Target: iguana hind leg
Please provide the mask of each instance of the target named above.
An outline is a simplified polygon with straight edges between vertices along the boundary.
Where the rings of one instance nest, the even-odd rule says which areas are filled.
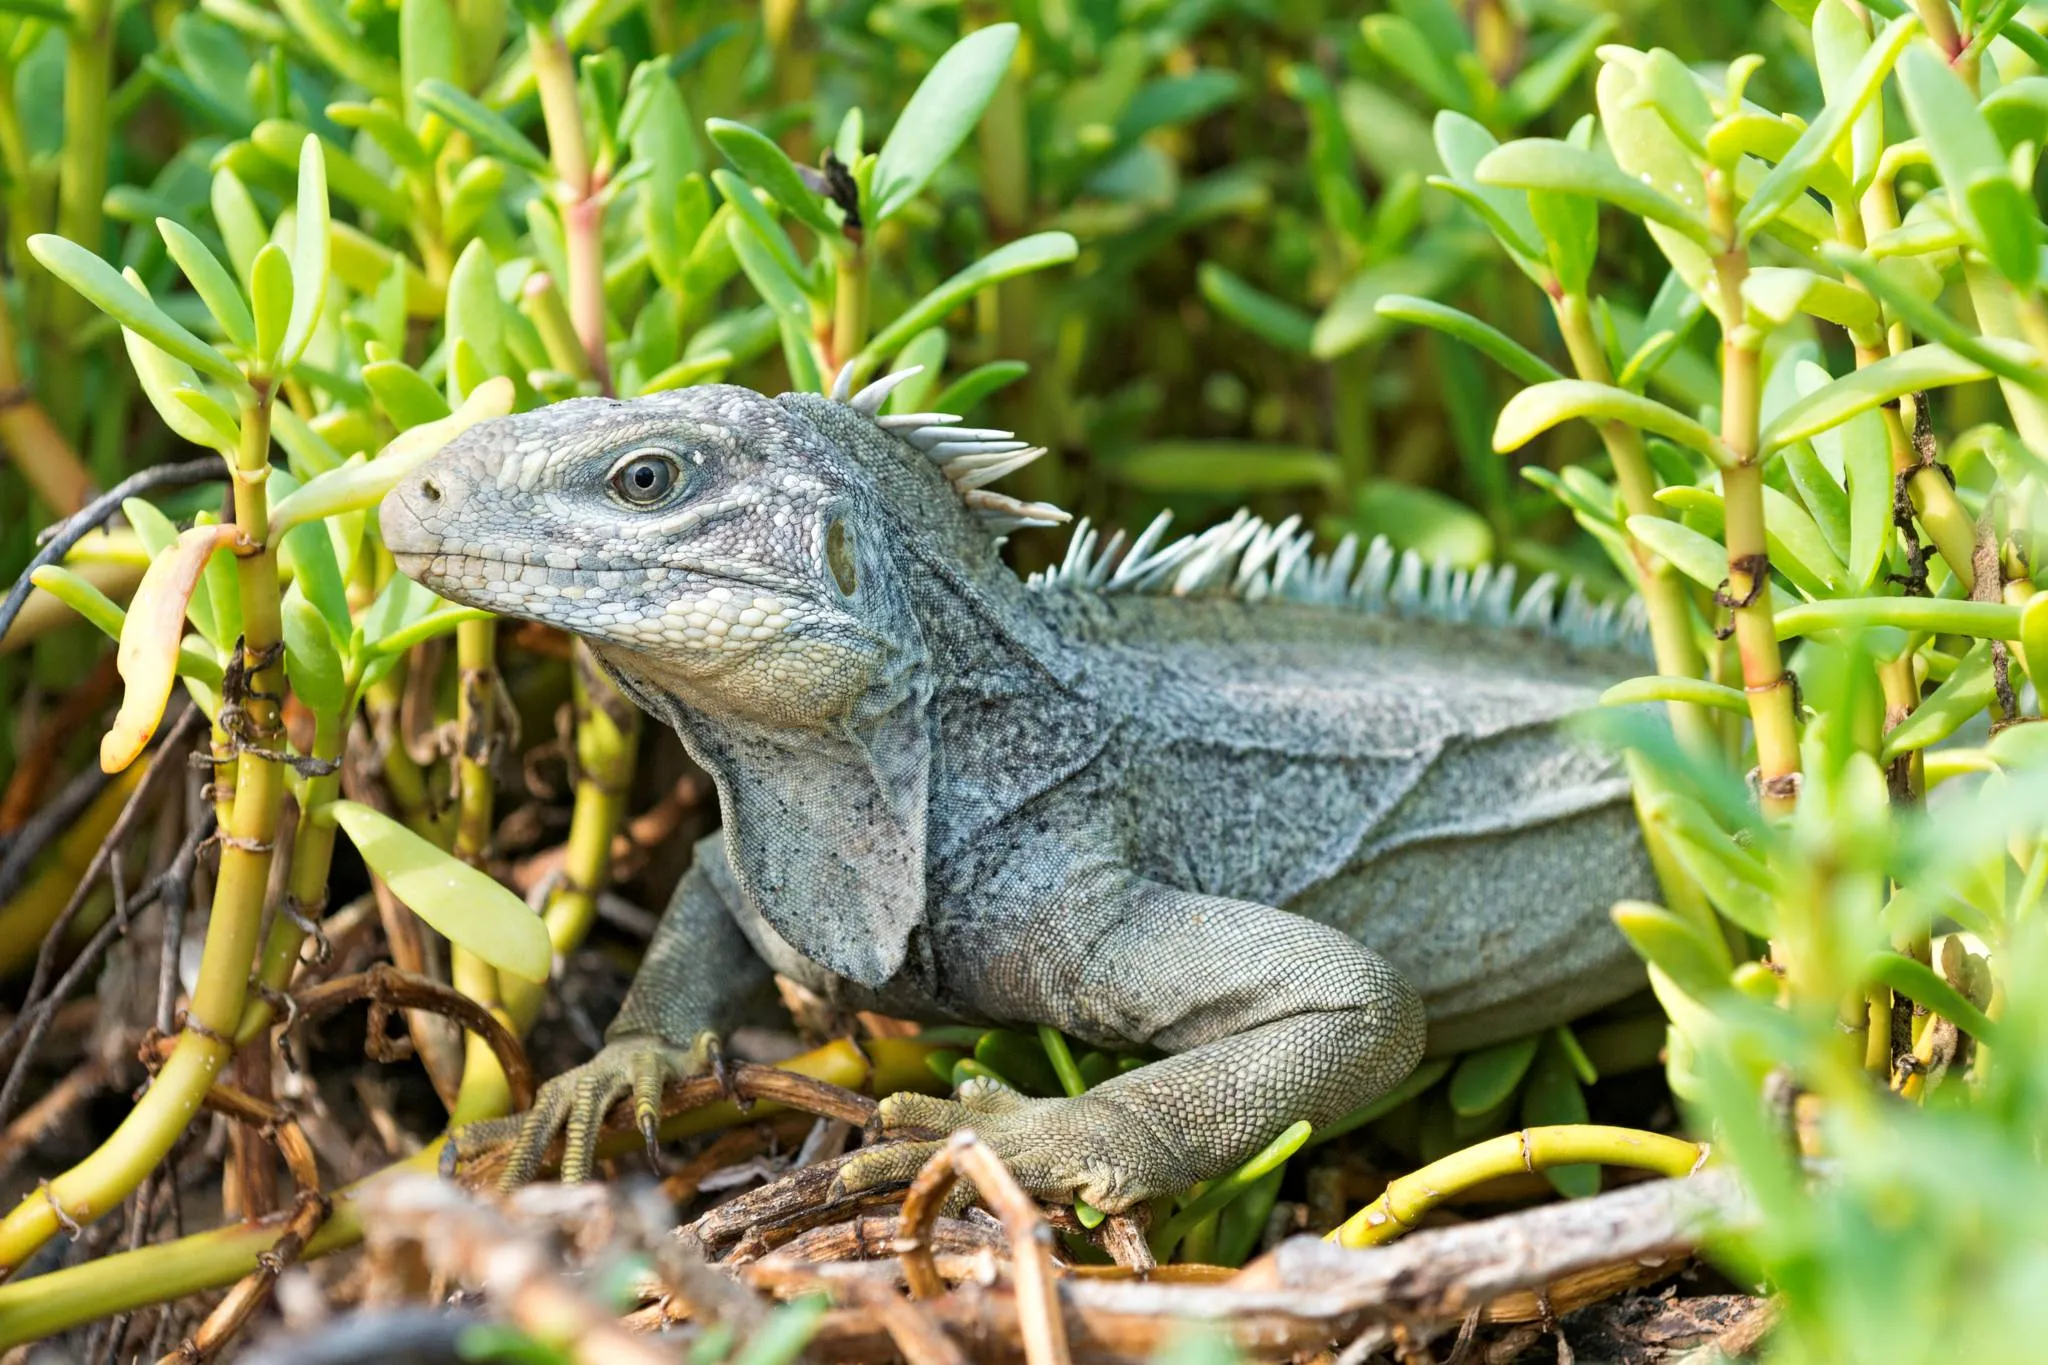
[[[1425,1028],[1420,997],[1381,957],[1335,930],[1274,908],[1163,887],[1117,867],[1053,855],[992,879],[970,918],[936,935],[945,985],[1010,1023],[1050,1024],[1097,1046],[1154,1048],[1172,1054],[1069,1098],[1028,1098],[996,1088],[975,1088],[954,1101],[899,1094],[883,1102],[883,1128],[956,1131],[969,1126],[1006,1160],[1025,1187],[1038,1195],[1082,1199],[1109,1212],[1227,1173],[1298,1119],[1324,1125],[1399,1082],[1421,1057]],[[902,1181],[932,1153],[934,1143],[907,1143],[878,1148],[843,1167],[841,1183],[853,1190]],[[1043,900],[1016,895],[1020,882],[1061,888]]]

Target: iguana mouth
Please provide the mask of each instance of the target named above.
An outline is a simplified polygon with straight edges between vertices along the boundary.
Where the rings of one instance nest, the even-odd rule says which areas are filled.
[[[463,586],[462,579],[483,573],[534,589],[552,589],[541,600],[583,601],[592,585],[614,592],[612,585],[593,585],[580,581],[580,576],[600,572],[597,568],[562,569],[534,556],[500,556],[442,549],[428,551],[401,549],[387,545],[400,572],[446,597],[501,612],[504,606]],[[693,577],[726,586],[795,597],[816,596],[808,586],[791,577],[761,571],[758,567],[678,561],[625,571],[629,575],[657,581],[681,582]],[[528,577],[536,569],[545,576],[562,571],[579,576],[579,581],[561,583]]]

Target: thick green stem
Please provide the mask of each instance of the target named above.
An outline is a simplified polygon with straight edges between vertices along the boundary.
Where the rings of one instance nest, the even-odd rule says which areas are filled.
[[[234,465],[236,523],[254,548],[237,560],[236,570],[244,624],[243,649],[251,667],[235,762],[235,800],[221,839],[220,863],[201,961],[184,1028],[150,1087],[110,1137],[86,1159],[25,1198],[0,1224],[0,1276],[11,1274],[64,1225],[89,1223],[117,1207],[165,1157],[199,1111],[201,1099],[233,1056],[259,939],[285,781],[284,766],[266,755],[283,747],[278,703],[283,691],[281,610],[275,552],[269,545],[264,483],[268,475],[270,386],[259,379],[241,413],[242,441]]]
[[[569,314],[589,362],[589,371],[607,395],[613,391],[608,361],[602,250],[603,187],[595,173],[584,128],[573,61],[558,28],[552,21],[528,27],[531,58],[556,179],[555,194],[562,213],[569,279],[567,285]]]
[[[537,272],[528,279],[523,291],[526,314],[534,324],[551,364],[578,379],[592,378],[591,361],[561,293],[551,276],[544,272]]]
[[[575,653],[574,700],[578,778],[560,880],[542,914],[557,958],[574,951],[586,937],[596,916],[597,896],[609,874],[612,841],[625,812],[625,803],[634,772],[641,715],[614,687],[579,640]],[[546,987],[506,977],[500,982],[505,1012],[514,1030],[523,1035],[538,1017]]]
[[[472,866],[484,865],[494,827],[494,793],[490,759],[497,742],[495,697],[499,686],[495,657],[496,621],[465,621],[457,626],[458,694],[457,814],[454,853]],[[464,1071],[450,1121],[458,1125],[508,1113],[511,1101],[509,1085],[496,1056],[480,1035],[465,1034]],[[499,973],[467,949],[451,943],[451,973],[455,987],[488,1010],[501,1014]]]
[[[1644,1130],[1593,1125],[1564,1125],[1523,1129],[1468,1147],[1392,1182],[1378,1199],[1348,1220],[1325,1239],[1353,1248],[1377,1246],[1392,1241],[1453,1195],[1501,1177],[1563,1165],[1594,1163],[1653,1171],[1669,1179],[1682,1179],[1696,1170],[1706,1156],[1706,1148],[1680,1139]]]
[[[72,0],[66,59],[64,97],[64,135],[59,176],[56,225],[58,233],[97,252],[102,246],[110,128],[106,108],[113,65],[113,7],[109,0]],[[64,290],[53,293],[52,320],[63,326],[76,326],[90,314],[91,303],[75,291]]]
[[[1991,268],[1980,262],[1966,262],[1964,274],[1979,328],[1983,335],[2023,341],[2048,363],[2048,314],[2038,293],[2018,292]],[[1999,379],[2000,390],[2010,410],[2019,436],[2037,457],[2048,458],[2048,401],[2035,391],[2009,380]]]
[[[1760,802],[1766,815],[1789,815],[1796,801],[1800,760],[1793,680],[1784,667],[1772,616],[1771,589],[1759,446],[1762,334],[1746,323],[1742,287],[1750,269],[1746,249],[1735,243],[1732,171],[1716,168],[1708,179],[1710,211],[1721,239],[1731,244],[1713,259],[1722,328],[1722,439],[1740,462],[1722,473],[1728,570],[1727,589],[1757,750]]]
[[[1706,668],[1694,631],[1694,611],[1685,579],[1669,563],[1628,534],[1624,524],[1623,532],[1636,565],[1639,589],[1644,599],[1658,672],[1667,676],[1700,677]],[[1667,517],[1668,509],[1655,498],[1657,483],[1640,431],[1621,422],[1600,423],[1599,434],[1611,460],[1626,516]],[[1610,365],[1594,330],[1586,297],[1567,294],[1553,300],[1554,312],[1577,373],[1583,380],[1612,384]],[[1717,753],[1721,745],[1714,718],[1704,707],[1675,701],[1667,706],[1673,728],[1687,751],[1703,758]]]
[[[1941,472],[1922,461],[1896,407],[1888,404],[1879,411],[1885,425],[1895,475],[1906,477],[1908,496],[1923,530],[1967,591],[1973,582],[1974,522]],[[1861,198],[1856,215],[1836,214],[1837,227],[1845,242],[1855,248],[1901,225],[1894,181],[1880,175]],[[1909,330],[1896,321],[1889,326],[1884,350],[1859,345],[1855,350],[1858,369],[1905,350],[1912,343]]]
[[[63,101],[64,136],[57,176],[56,233],[97,252],[104,248],[104,212],[110,132],[107,105],[113,65],[114,20],[112,0],[71,0],[66,50]],[[57,360],[75,348],[78,331],[92,315],[92,304],[72,289],[45,290],[43,315],[31,320],[38,342],[57,351],[43,371],[40,396],[60,428],[76,437],[83,421],[81,367]]]
[[[607,337],[601,236],[602,202],[592,196],[564,206],[566,248],[569,273],[569,312],[588,360],[588,369],[607,396],[614,391],[606,347]]]
[[[859,353],[867,341],[869,306],[869,271],[865,248],[858,243],[836,249],[835,292],[832,326],[829,370],[833,373]]]
[[[336,831],[334,824],[318,817],[320,810],[340,796],[340,774],[336,772],[308,776],[300,792],[300,816],[292,846],[292,861],[286,891],[288,913],[275,915],[255,976],[267,993],[287,990],[308,932],[300,922],[314,923],[325,910]],[[237,1046],[247,1046],[271,1024],[274,1012],[270,1000],[259,993],[248,998],[235,1037]],[[316,760],[339,761],[345,730],[339,716],[319,717],[312,755]]]

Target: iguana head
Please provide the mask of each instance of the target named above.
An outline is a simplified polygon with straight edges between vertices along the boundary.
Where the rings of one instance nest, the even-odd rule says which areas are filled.
[[[931,754],[929,653],[917,603],[936,574],[997,581],[996,537],[1020,524],[1064,519],[1064,513],[990,493],[981,483],[1037,452],[1001,433],[968,431],[935,414],[877,415],[896,376],[854,394],[764,396],[739,387],[709,386],[633,400],[578,399],[472,427],[396,486],[380,509],[384,540],[406,574],[454,601],[557,626],[586,638],[642,704],[672,725],[719,786],[731,868],[777,930],[807,956],[852,979],[877,986],[898,968],[921,915]]]
[[[430,460],[386,497],[381,516],[385,539],[403,571],[448,599],[561,627],[590,639],[610,664],[701,711],[780,725],[816,726],[846,718],[858,708],[889,660],[910,647],[889,541],[901,539],[901,519],[885,515],[888,500],[843,431],[823,430],[818,411],[856,415],[873,441],[904,445],[871,415],[880,397],[840,402],[773,400],[743,388],[718,384],[624,402],[584,398],[478,425]],[[1021,442],[981,442],[1023,451]]]

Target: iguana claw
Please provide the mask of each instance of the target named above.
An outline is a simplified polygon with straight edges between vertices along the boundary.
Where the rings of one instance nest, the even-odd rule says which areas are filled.
[[[1092,1093],[1070,1098],[1031,1098],[992,1082],[971,1081],[951,1100],[903,1092],[883,1099],[877,1115],[884,1133],[908,1130],[946,1134],[969,1128],[994,1150],[1029,1194],[1068,1201],[1077,1195],[1104,1212],[1119,1212],[1153,1197],[1182,1190],[1193,1181],[1178,1154],[1171,1151],[1123,1103]],[[944,1144],[937,1140],[888,1142],[860,1154],[840,1169],[837,1184],[846,1193],[908,1182]]]
[[[703,1033],[686,1046],[677,1046],[655,1035],[629,1035],[609,1043],[590,1061],[542,1085],[533,1107],[524,1113],[467,1125],[455,1134],[456,1151],[464,1157],[511,1141],[512,1148],[498,1184],[506,1191],[530,1182],[537,1175],[558,1132],[565,1138],[559,1176],[565,1184],[587,1180],[594,1166],[597,1140],[607,1114],[618,1100],[631,1096],[634,1123],[646,1143],[650,1161],[658,1165],[658,1129],[662,1092],[669,1081],[704,1074],[718,1051],[715,1034]]]

